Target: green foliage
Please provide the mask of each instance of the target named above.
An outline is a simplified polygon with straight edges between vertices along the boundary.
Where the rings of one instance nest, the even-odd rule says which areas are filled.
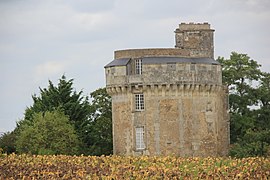
[[[3,134],[0,138],[0,147],[4,153],[10,154],[16,151],[15,145],[16,135],[16,131],[11,131],[13,132],[8,132]]]
[[[79,141],[73,126],[69,122],[68,118],[61,110],[55,110],[51,112],[48,111],[44,113],[41,112],[33,114],[33,119],[31,125],[25,124],[20,128],[22,128],[16,142],[16,146],[19,153],[44,154],[76,154],[78,151],[78,145]]]
[[[87,141],[87,145],[90,149],[89,150],[86,154],[97,155],[107,155],[112,154],[113,145],[112,144],[112,121],[111,102],[111,98],[107,93],[105,88],[100,88],[90,94],[92,99],[92,102],[90,106],[90,111],[91,123],[89,123],[89,126],[85,127],[86,132],[88,132],[85,140]]]
[[[40,96],[32,95],[33,105],[26,109],[24,119],[18,122],[15,130],[0,137],[0,148],[5,152],[9,154],[13,152],[39,154],[69,154],[82,153],[88,155],[107,155],[112,154],[112,123],[111,98],[107,93],[105,88],[98,89],[90,94],[92,99],[91,104],[89,101],[88,96],[82,96],[82,91],[76,92],[73,87],[73,79],[67,80],[63,74],[56,87],[49,79],[49,84],[47,88],[40,88]],[[72,138],[73,142],[69,142]]]
[[[256,111],[257,115],[257,119],[256,124],[258,126],[262,129],[270,129],[270,73],[263,73],[260,79],[260,84],[255,94],[256,98],[257,96],[257,101],[261,108]]]
[[[247,130],[244,136],[244,137],[241,138],[241,141],[239,141],[234,144],[233,143],[233,148],[231,148],[230,155],[231,156],[239,158],[257,156],[264,156],[268,155],[268,153],[270,146],[269,138],[267,137],[270,137],[270,130],[256,131],[250,129],[248,130]]]
[[[75,125],[75,130],[79,129],[81,125],[84,121],[88,120],[89,109],[89,105],[88,98],[82,96],[82,91],[77,93],[73,88],[73,79],[67,80],[64,74],[59,81],[58,86],[54,86],[52,82],[49,79],[49,84],[48,88],[42,88],[44,89],[39,88],[40,90],[40,96],[34,95],[32,97],[34,104],[26,109],[25,116],[25,120],[31,121],[33,118],[33,114],[40,112],[52,111],[60,108],[69,118],[71,122]]]
[[[224,57],[218,57],[217,61],[218,61],[222,64],[223,68],[222,67],[223,78],[223,82],[230,86],[231,85],[238,85],[236,88],[238,89],[238,93],[240,93],[240,94],[245,92],[245,88],[243,87],[250,87],[246,85],[250,85],[252,80],[258,80],[260,76],[261,72],[259,68],[260,68],[261,64],[260,66],[255,60],[250,59],[250,57],[246,54],[239,54],[235,52],[231,52],[230,59],[224,59]],[[235,87],[231,87],[231,89],[233,88]]]
[[[25,139],[36,133],[37,129],[33,129],[33,125],[36,114],[51,112],[57,110],[61,110],[69,119],[69,121],[74,127],[79,140],[79,153],[90,155],[107,155],[112,154],[112,123],[111,102],[111,98],[107,93],[105,88],[98,89],[90,94],[92,99],[90,104],[88,97],[82,97],[82,90],[78,93],[73,90],[73,80],[67,80],[63,75],[59,81],[58,86],[54,86],[50,80],[48,88],[40,89],[40,96],[36,95],[32,96],[34,102],[33,105],[26,109],[25,118],[17,124],[17,128],[21,135],[25,136]],[[34,151],[31,153],[40,154],[57,154],[58,152],[51,148],[47,148],[39,144],[30,143],[36,146]],[[20,152],[25,152],[29,151],[29,147],[23,145],[25,142],[21,141],[21,146],[18,146]],[[31,138],[31,141],[40,141],[43,137],[34,136],[38,139]],[[27,133],[23,132],[24,127],[28,127]]]
[[[25,112],[25,116],[24,119],[17,123],[18,131],[21,131],[21,126],[27,125],[28,126],[32,126],[33,121],[35,113],[45,113],[49,111],[59,110],[63,111],[66,116],[68,117],[70,122],[74,127],[80,141],[80,147],[81,145],[80,151],[84,151],[85,145],[84,139],[87,132],[83,131],[84,126],[88,126],[90,121],[89,117],[90,111],[90,107],[88,97],[82,97],[82,91],[76,92],[73,87],[73,79],[67,80],[64,74],[59,81],[58,85],[56,87],[49,79],[49,84],[48,88],[40,88],[40,96],[34,95],[32,97],[33,101],[33,105],[27,108]]]
[[[255,89],[252,86],[252,82],[257,81],[261,75],[261,71],[259,69],[260,65],[255,61],[245,54],[239,54],[233,51],[229,59],[225,60],[224,58],[219,57],[218,60],[222,65],[223,82],[229,86],[229,99],[231,118],[231,141],[232,143],[236,142],[238,138],[243,137],[247,129],[252,128],[254,125],[255,119],[250,110],[248,106],[252,106],[256,104],[256,98],[254,97],[254,93]]]
[[[228,85],[229,90],[230,118],[230,132],[231,142],[233,144],[230,155],[238,157],[266,155],[269,148],[270,112],[270,77],[269,73],[265,73],[260,70],[260,66],[256,61],[251,59],[247,54],[239,54],[233,51],[229,60],[219,56],[218,61],[222,64],[223,82]],[[254,85],[258,84],[258,86]]]

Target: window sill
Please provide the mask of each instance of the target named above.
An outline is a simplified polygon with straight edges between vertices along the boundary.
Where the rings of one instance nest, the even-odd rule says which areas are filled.
[[[135,152],[141,152],[146,150],[146,148],[142,149],[136,149]]]
[[[133,112],[143,112],[144,110],[145,109],[141,110],[136,110]]]

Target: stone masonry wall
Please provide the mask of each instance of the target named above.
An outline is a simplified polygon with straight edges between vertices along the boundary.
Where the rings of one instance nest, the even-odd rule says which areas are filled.
[[[114,123],[114,153],[126,155],[138,155],[142,154],[149,155],[166,155],[173,154],[183,156],[223,156],[227,154],[228,148],[228,122],[226,116],[219,116],[226,113],[226,107],[223,106],[223,99],[226,93],[224,89],[217,89],[214,91],[199,91],[186,89],[180,90],[166,89],[166,85],[160,88],[149,89],[135,88],[130,91],[113,96],[113,102],[114,114],[113,119],[118,119]],[[145,126],[145,137],[146,149],[143,151],[136,151],[135,146],[135,127]],[[145,110],[140,112],[134,111],[133,100],[134,102],[134,92],[144,92],[145,100]]]
[[[207,23],[199,24],[190,23],[190,24],[181,23],[177,29],[175,31],[175,37],[176,43],[175,47],[178,48],[188,50],[191,57],[207,57],[214,58],[214,46],[213,42],[214,34],[213,35],[214,30],[210,28],[210,24]]]
[[[189,57],[191,56],[189,51],[184,49],[168,48],[153,48],[151,49],[133,49],[119,50],[114,52],[114,57],[115,59],[128,58],[132,58],[151,57],[157,57],[162,56],[162,57],[166,56],[177,57]]]
[[[221,69],[221,65],[203,64],[180,63],[176,63],[174,69],[170,68],[170,64],[151,64],[143,65],[143,75],[134,75],[126,76],[126,66],[119,66],[108,68],[106,70],[106,82],[107,86],[113,86],[118,85],[120,86],[135,83],[143,84],[147,85],[156,84],[183,84],[187,83],[204,84],[202,85],[209,84],[215,84],[222,85]]]
[[[222,85],[221,72],[221,65],[203,64],[176,63],[173,71],[169,69],[167,64],[145,64],[143,67],[143,74],[139,75],[126,75],[126,66],[119,66],[107,68],[106,73],[107,92],[112,95],[114,151],[114,154],[131,155],[164,155],[173,154],[181,156],[213,156],[226,155],[228,151],[229,141],[229,119],[227,111],[227,96],[226,87]],[[135,127],[144,127],[145,131],[145,141],[146,149],[143,151],[136,151],[135,144]],[[145,111],[135,112],[134,93],[143,93],[145,101]]]

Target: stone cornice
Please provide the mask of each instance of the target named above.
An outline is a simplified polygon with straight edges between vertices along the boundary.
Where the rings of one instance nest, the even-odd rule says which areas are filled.
[[[211,84],[191,84],[185,83],[187,84],[181,83],[183,84],[134,84],[124,85],[106,86],[106,88],[107,92],[111,95],[118,94],[130,93],[139,92],[144,92],[152,94],[155,94],[159,92],[167,93],[165,92],[176,93],[180,92],[183,93],[195,93],[193,92],[201,93],[199,92],[206,93],[216,93],[222,91],[226,93],[227,93],[227,86],[223,85]]]

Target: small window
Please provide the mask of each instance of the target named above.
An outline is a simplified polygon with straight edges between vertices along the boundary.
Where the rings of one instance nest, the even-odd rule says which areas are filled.
[[[142,74],[142,59],[136,59],[135,62],[135,74],[140,74],[138,75]]]
[[[144,127],[136,127],[136,150],[141,150],[145,149],[144,136]]]
[[[111,74],[114,74],[115,72],[115,67],[111,67]]]
[[[167,63],[167,71],[175,71],[176,69],[176,63]]]
[[[142,94],[135,94],[135,109],[136,111],[140,111],[144,110],[144,95]]]
[[[190,69],[191,71],[195,71],[195,64],[192,63],[190,66]]]

